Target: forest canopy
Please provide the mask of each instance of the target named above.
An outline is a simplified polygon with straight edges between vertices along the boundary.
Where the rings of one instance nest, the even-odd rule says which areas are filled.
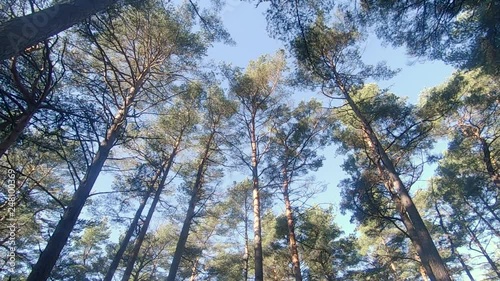
[[[229,280],[496,280],[500,278],[500,58],[500,1],[376,1],[281,0],[249,1],[248,9],[264,10],[268,37],[280,40],[283,48],[254,58],[240,68],[232,60],[214,61],[211,50],[236,43],[225,25],[226,7],[240,1],[94,1],[0,0],[0,129],[0,279],[5,280]],[[368,63],[363,55],[367,38],[377,36],[383,44],[404,48],[407,58],[428,62],[438,60],[455,68],[455,73],[439,84],[421,91],[419,102],[411,102],[400,93],[382,87],[383,82],[399,73],[384,62]],[[352,226],[338,219],[342,214],[350,217]],[[320,169],[329,177],[316,179]],[[245,48],[260,50],[258,42]]]

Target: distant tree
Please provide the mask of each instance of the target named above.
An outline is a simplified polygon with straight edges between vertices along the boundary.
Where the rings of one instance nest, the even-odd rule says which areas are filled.
[[[133,270],[143,242],[146,237],[148,229],[160,200],[162,195],[171,179],[170,173],[173,169],[174,161],[182,151],[188,147],[189,141],[193,134],[200,119],[199,112],[202,95],[202,90],[196,83],[192,83],[185,86],[184,93],[178,99],[172,108],[170,112],[163,116],[155,127],[146,130],[146,139],[149,139],[145,146],[150,149],[142,151],[149,154],[149,165],[153,166],[155,176],[149,183],[149,188],[153,190],[153,198],[139,232],[134,242],[134,246],[127,259],[127,265],[122,277],[124,281],[129,280]]]
[[[278,99],[283,93],[283,74],[285,67],[284,53],[280,52],[273,57],[263,56],[256,61],[250,62],[245,72],[237,71],[228,71],[231,88],[231,93],[239,103],[239,109],[234,117],[239,124],[236,138],[229,140],[238,158],[245,166],[249,168],[252,176],[253,192],[254,245],[255,273],[255,281],[263,280],[263,259],[261,237],[261,190],[263,186],[260,182],[265,171],[263,167],[263,158],[269,148],[269,128],[272,124],[272,120],[278,106]],[[250,148],[250,153],[243,147],[244,143]],[[244,131],[244,138],[240,135]]]
[[[30,14],[25,14],[6,20],[0,16],[0,40],[5,43],[0,46],[0,60],[4,60],[18,55],[24,51],[28,51],[39,43],[47,40],[51,37],[79,23],[81,23],[92,16],[111,8],[121,9],[125,6],[133,6],[138,7],[149,1],[129,0],[72,0],[60,3],[56,3],[49,7],[46,6],[32,5],[33,10]],[[221,40],[227,42],[231,42],[230,36],[224,28],[217,15],[213,10],[217,11],[221,3],[218,1],[214,1],[214,9],[201,9],[196,1],[193,0],[188,3],[192,18],[198,17],[202,23],[202,27],[212,40]],[[6,7],[13,4],[9,3]],[[36,10],[33,8],[37,6]]]
[[[226,190],[226,197],[221,204],[225,210],[225,215],[222,219],[228,229],[223,243],[215,246],[213,250],[214,257],[207,262],[207,276],[213,280],[248,280],[253,267],[250,262],[252,260],[253,254],[250,250],[251,241],[249,236],[250,220],[252,209],[252,183],[249,179],[241,182],[235,183]]]
[[[175,281],[176,275],[184,253],[191,226],[195,218],[196,213],[203,212],[205,203],[214,191],[212,191],[207,187],[211,182],[216,181],[223,175],[215,168],[221,164],[221,152],[222,140],[224,136],[224,127],[227,127],[227,121],[236,111],[235,105],[225,98],[221,89],[214,88],[207,91],[206,102],[202,102],[202,105],[205,109],[201,118],[203,122],[199,128],[201,132],[198,132],[198,147],[199,153],[193,165],[189,165],[185,182],[189,198],[188,206],[175,251],[168,275],[167,280],[171,281]],[[191,275],[196,275],[195,272]]]
[[[326,146],[330,140],[332,123],[328,116],[328,112],[324,110],[321,103],[314,100],[307,102],[302,102],[295,108],[291,109],[285,106],[280,111],[280,116],[274,122],[269,155],[270,167],[269,174],[276,182],[276,184],[281,186],[281,191],[285,205],[288,230],[288,235],[290,252],[292,263],[293,272],[297,281],[302,280],[299,255],[295,230],[294,207],[291,198],[291,194],[299,194],[303,198],[308,198],[307,191],[303,189],[299,191],[292,189],[292,185],[299,177],[303,176],[309,172],[317,170],[322,164],[323,157],[318,154],[318,150]]]

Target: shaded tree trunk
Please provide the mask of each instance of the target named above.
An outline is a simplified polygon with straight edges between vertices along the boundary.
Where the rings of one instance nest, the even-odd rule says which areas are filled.
[[[254,235],[254,252],[255,274],[255,281],[263,281],[263,259],[261,235],[261,229],[260,206],[261,208],[259,181],[257,153],[257,141],[254,122],[252,122],[250,130],[251,138],[251,148],[252,184],[253,210],[254,222],[253,221]],[[255,114],[253,114],[253,120],[255,120]]]
[[[73,229],[89,195],[94,185],[111,150],[121,134],[123,130],[127,114],[133,103],[137,93],[144,80],[144,75],[138,82],[136,87],[132,87],[123,107],[118,111],[110,128],[108,129],[106,137],[99,146],[98,150],[86,172],[85,176],[80,183],[62,217],[35,265],[28,277],[26,281],[39,281],[48,279],[53,268]]]
[[[244,279],[242,280],[246,281],[248,280],[249,266],[249,246],[248,225],[248,208],[247,201],[248,203],[247,197],[248,193],[246,191],[245,194],[245,200],[244,204],[245,212],[244,210],[245,215],[244,222],[244,246],[243,267],[243,275]]]
[[[286,169],[282,173],[284,177],[282,185],[283,198],[284,198],[286,214],[288,231],[289,245],[292,263],[292,268],[294,276],[296,281],[302,281],[302,276],[300,266],[300,262],[295,233],[295,224],[292,207],[289,196],[289,186],[288,173]]]
[[[61,32],[95,14],[118,2],[117,0],[72,0],[57,4],[43,10],[28,15],[15,18],[5,22],[0,25],[0,55],[0,60],[8,59],[37,44]]]
[[[175,279],[181,260],[189,234],[190,227],[193,219],[195,215],[195,209],[196,205],[199,201],[199,193],[202,187],[203,179],[207,164],[210,155],[212,142],[216,131],[212,131],[206,144],[204,150],[202,158],[200,163],[198,167],[196,178],[192,191],[186,215],[176,247],[172,262],[170,267],[168,276],[166,280],[169,281],[175,281]]]
[[[152,193],[152,189],[148,188],[148,190],[144,196],[141,203],[134,216],[133,220],[120,244],[119,248],[115,255],[109,268],[103,280],[106,281],[111,281],[118,266],[125,252],[128,245],[133,234],[135,229],[136,229],[141,216],[142,212],[146,205],[148,199]],[[156,178],[160,175],[157,172]],[[152,182],[156,182],[156,179]]]

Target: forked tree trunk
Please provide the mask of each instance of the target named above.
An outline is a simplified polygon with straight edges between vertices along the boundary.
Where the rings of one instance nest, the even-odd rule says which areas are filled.
[[[197,172],[195,182],[192,191],[186,215],[176,247],[172,262],[170,267],[168,276],[166,280],[169,281],[174,281],[184,252],[190,229],[193,218],[194,218],[196,205],[199,201],[199,193],[202,187],[203,179],[207,164],[208,164],[210,154],[212,149],[211,148],[212,142],[215,135],[215,131],[212,131],[206,144],[204,150]]]
[[[302,281],[302,278],[300,266],[300,262],[295,233],[295,224],[292,207],[289,196],[289,186],[288,173],[286,169],[282,173],[284,177],[282,185],[283,198],[284,198],[286,214],[287,221],[289,245],[291,257],[292,265],[292,270],[296,281]]]
[[[111,150],[115,144],[123,128],[126,118],[128,112],[133,103],[138,91],[144,80],[144,77],[138,81],[138,86],[130,88],[130,93],[124,104],[123,108],[118,111],[110,128],[108,129],[106,137],[99,146],[98,150],[86,172],[84,179],[81,181],[62,217],[35,265],[28,277],[26,281],[42,281],[48,279],[53,268],[73,229],[89,195],[94,185]]]
[[[174,159],[179,149],[181,140],[183,136],[181,133],[168,159],[168,161],[161,166],[162,174],[160,181],[156,190],[155,195],[151,204],[148,211],[146,218],[142,227],[138,235],[133,248],[131,255],[128,260],[126,268],[122,277],[122,281],[128,281],[131,275],[141,247],[146,235],[148,228],[157,205],[160,199],[162,193],[165,187],[165,183],[170,170],[173,164]]]
[[[444,263],[438,251],[426,226],[405,186],[395,168],[393,163],[386,153],[377,136],[371,126],[350,96],[349,92],[343,85],[341,81],[337,78],[336,82],[342,92],[345,99],[357,118],[361,123],[368,145],[372,147],[373,151],[383,164],[382,169],[388,176],[392,190],[388,190],[392,193],[395,192],[396,197],[400,200],[400,213],[404,224],[410,236],[412,243],[416,250],[428,275],[431,280],[448,281],[452,280]]]
[[[19,54],[26,49],[55,35],[82,21],[96,13],[105,9],[118,1],[116,0],[74,0],[63,2],[37,12],[28,15],[15,18],[0,24],[0,54],[0,60],[7,59]]]
[[[152,193],[152,189],[148,187],[148,190],[144,196],[134,216],[133,220],[130,225],[124,237],[120,243],[119,249],[116,253],[108,270],[103,280],[106,281],[111,281],[118,266],[124,254],[132,236],[137,226],[141,216],[142,212],[146,205],[147,201]],[[155,178],[153,182],[157,182]],[[156,175],[158,176],[158,172]]]

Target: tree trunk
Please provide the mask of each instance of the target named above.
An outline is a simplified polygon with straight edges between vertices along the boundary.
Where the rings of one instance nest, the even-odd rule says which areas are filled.
[[[82,21],[96,13],[119,1],[115,0],[73,0],[57,4],[43,10],[28,15],[15,18],[1,24],[0,27],[0,43],[0,60],[7,59],[19,54],[26,49],[55,35]]]
[[[252,123],[250,133],[251,131],[251,148],[252,154],[251,158],[252,172],[252,183],[253,209],[254,223],[253,221],[254,235],[254,252],[255,274],[255,281],[263,281],[263,256],[262,249],[261,232],[260,203],[260,196],[258,166],[257,157],[257,142],[255,129],[255,125],[256,124]]]
[[[120,244],[119,248],[115,255],[109,268],[103,280],[106,281],[111,281],[118,266],[129,243],[135,229],[136,229],[141,216],[142,212],[146,205],[148,199],[152,193],[152,189],[148,188],[148,190],[144,196],[141,203],[134,216],[133,220]],[[157,172],[156,176],[160,175]],[[156,178],[155,180],[152,182],[156,182]]]
[[[162,176],[157,188],[152,202],[149,208],[146,218],[142,227],[139,233],[135,242],[134,247],[130,256],[124,273],[121,281],[128,281],[132,273],[134,265],[139,253],[141,247],[146,235],[148,228],[155,210],[165,186],[166,179],[173,164],[173,161],[178,151],[182,137],[182,133],[181,133],[168,159],[168,161],[161,166]]]
[[[196,178],[192,191],[186,215],[176,247],[172,262],[170,267],[168,276],[166,280],[169,281],[174,281],[181,261],[182,256],[184,253],[185,247],[189,234],[190,227],[195,214],[195,207],[199,200],[199,193],[202,187],[202,182],[204,175],[207,163],[210,155],[212,142],[215,135],[215,131],[212,131],[206,144],[201,161],[198,167]]]
[[[426,268],[426,272],[431,280],[447,281],[451,281],[448,271],[422,219],[408,192],[395,168],[393,163],[388,156],[380,143],[378,138],[368,122],[350,96],[349,93],[338,78],[336,82],[342,92],[344,97],[358,119],[362,124],[362,128],[368,142],[373,148],[374,152],[380,159],[383,165],[383,169],[387,174],[393,189],[400,201],[401,207],[399,211],[402,215],[403,222],[408,231],[414,231],[414,236],[410,235],[413,244],[422,261],[422,265]],[[408,218],[404,218],[407,214]]]
[[[289,185],[288,176],[285,168],[282,174],[283,174],[284,178],[282,186],[282,190],[285,204],[286,212],[287,223],[289,234],[288,233],[290,251],[292,263],[292,268],[294,276],[296,281],[302,281],[302,278],[300,266],[300,262],[295,233],[295,223],[293,214],[293,210],[291,204],[289,196]]]
[[[243,275],[244,279],[242,280],[246,281],[248,280],[249,266],[249,247],[248,226],[248,204],[247,206],[248,198],[248,194],[245,189],[245,198],[244,206],[245,210],[244,227],[244,246],[243,267]]]
[[[139,86],[130,88],[130,93],[122,109],[119,110],[110,128],[108,129],[106,137],[99,146],[98,150],[86,172],[86,175],[75,192],[69,205],[66,209],[63,216],[56,227],[46,246],[27,279],[27,281],[39,281],[48,279],[52,270],[76,223],[79,215],[95,183],[110,152],[117,140],[123,129],[128,111],[132,105],[138,90]],[[137,83],[142,86],[143,79]]]

